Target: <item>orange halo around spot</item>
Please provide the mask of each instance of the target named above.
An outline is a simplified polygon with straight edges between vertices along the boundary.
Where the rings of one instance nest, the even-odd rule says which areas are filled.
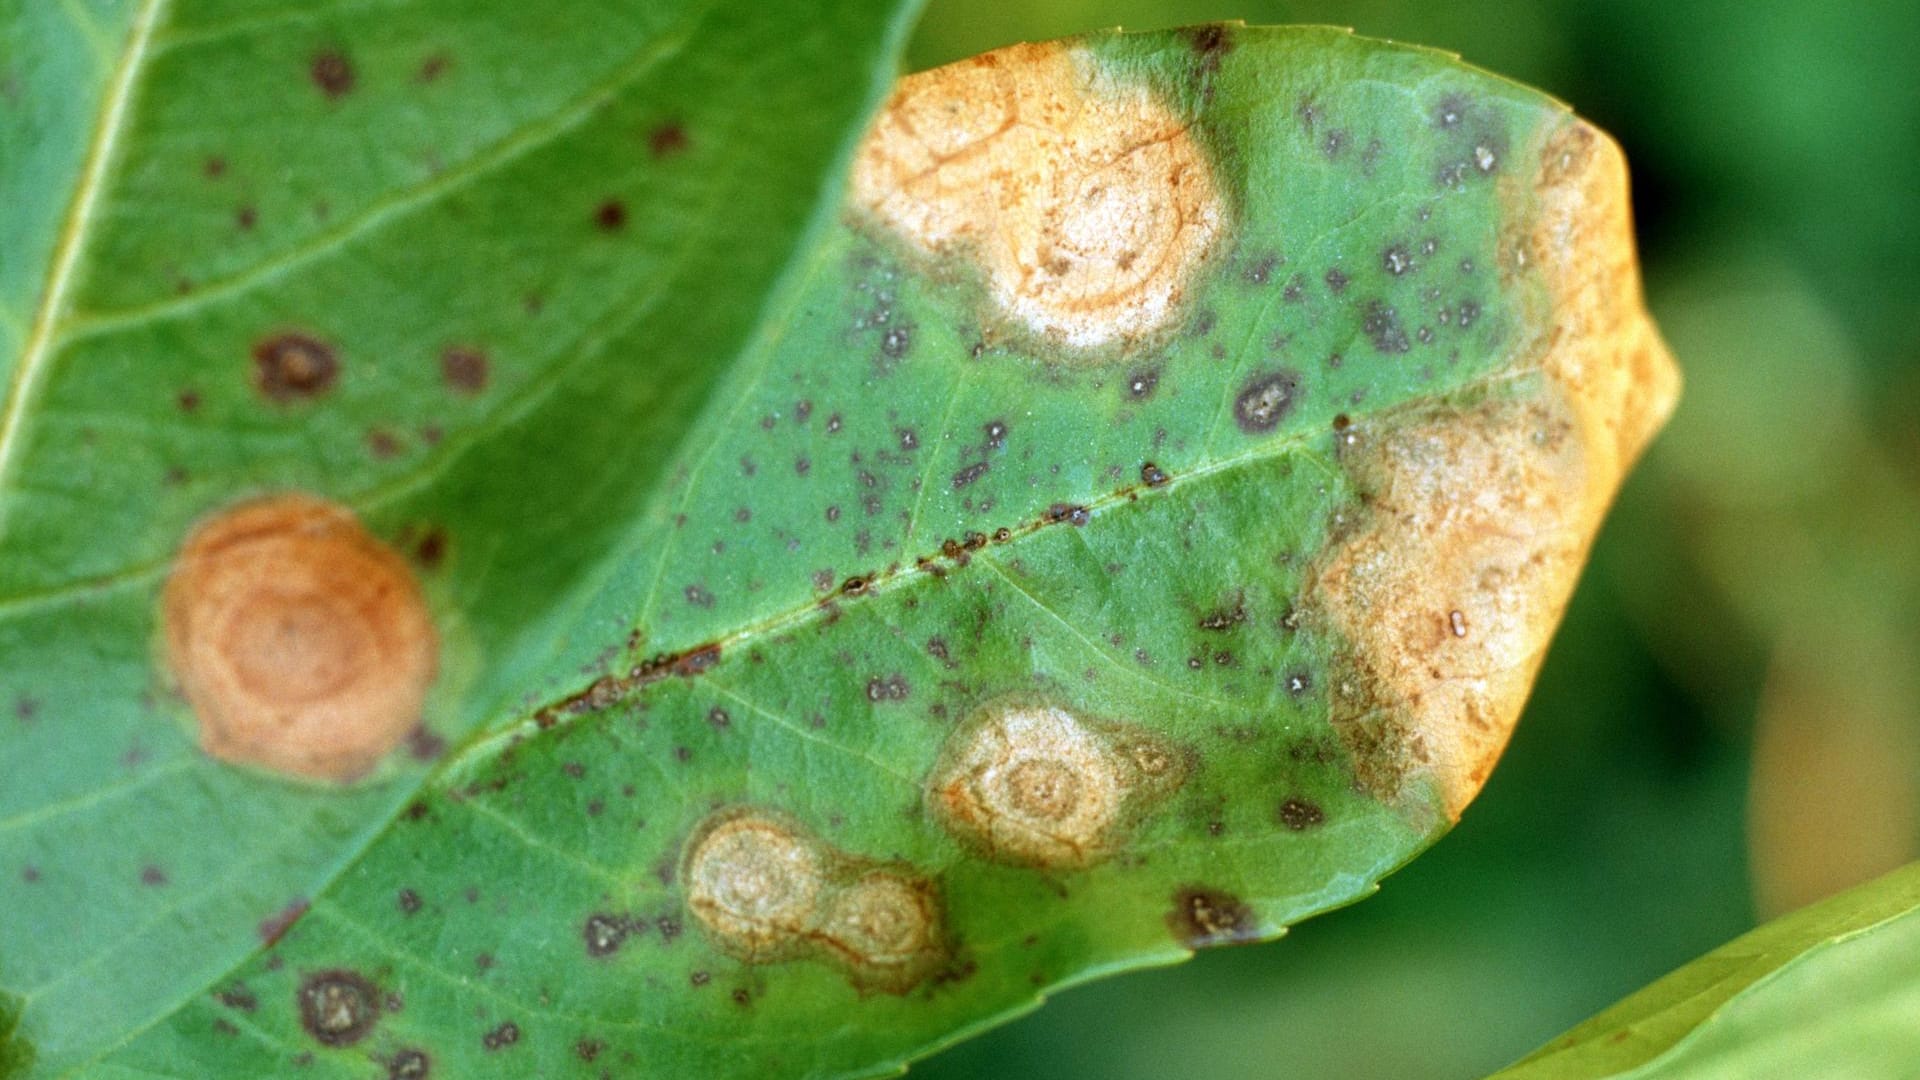
[[[349,510],[320,499],[295,493],[246,503],[199,524],[183,544],[164,591],[162,604],[166,659],[197,719],[202,747],[215,758],[306,778],[347,781],[363,774],[414,730],[437,667],[437,638],[423,597],[411,571],[398,555],[364,529]]]

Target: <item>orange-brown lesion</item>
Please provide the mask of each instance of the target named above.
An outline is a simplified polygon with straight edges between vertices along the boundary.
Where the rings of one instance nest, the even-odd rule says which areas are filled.
[[[348,509],[314,497],[294,493],[247,503],[204,521],[187,536],[161,597],[166,660],[197,720],[202,748],[217,758],[306,778],[346,782],[363,774],[414,730],[437,669],[437,634],[412,571],[399,556],[364,529]]]
[[[1065,44],[1018,45],[904,79],[870,131],[854,166],[853,201],[915,245],[934,254],[965,251],[980,265],[996,305],[1029,330],[1070,346],[1094,346],[1143,338],[1170,323],[1180,310],[1189,282],[1218,239],[1225,212],[1207,160],[1184,121],[1143,86],[1122,85]]]
[[[1420,407],[1356,425],[1344,435],[1343,461],[1369,505],[1361,524],[1335,542],[1317,570],[1311,602],[1352,651],[1332,687],[1334,719],[1353,752],[1362,785],[1390,797],[1412,776],[1434,781],[1447,817],[1455,818],[1483,785],[1511,732],[1602,518],[1627,469],[1670,413],[1678,394],[1678,371],[1642,305],[1622,155],[1609,138],[1582,122],[1569,120],[1546,141],[1532,188],[1507,192],[1510,203],[1535,208],[1505,243],[1515,276],[1538,274],[1543,306],[1529,316],[1547,329],[1477,401]]]

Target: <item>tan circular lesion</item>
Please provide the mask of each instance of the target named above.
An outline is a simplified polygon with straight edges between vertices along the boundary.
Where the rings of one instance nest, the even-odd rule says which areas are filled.
[[[811,958],[833,962],[859,988],[904,994],[949,958],[937,889],[931,880],[912,874],[901,864],[880,864],[833,847],[785,815],[749,807],[731,807],[715,812],[696,828],[684,847],[681,872],[690,913],[707,938],[725,953],[753,964]]]
[[[819,896],[826,884],[826,865],[817,844],[781,821],[752,814],[725,818],[705,829],[691,845],[685,872],[689,907],[701,924],[730,952],[750,958],[786,951],[811,929],[818,916]]]
[[[1181,307],[1189,281],[1217,242],[1225,211],[1208,160],[1182,119],[1144,87],[1107,77],[1091,58],[1062,43],[1015,46],[904,79],[869,133],[855,165],[853,200],[910,242],[932,253],[966,250],[980,264],[996,304],[1027,328],[1067,345],[1087,347],[1141,339],[1168,324]]]
[[[1120,736],[1057,705],[1020,701],[992,706],[954,735],[929,781],[928,800],[939,819],[952,831],[997,860],[1026,865],[1066,868],[1088,866],[1109,854],[1125,821],[1146,803],[1179,781],[1176,755],[1139,732]]]
[[[197,719],[201,746],[218,759],[312,779],[347,781],[364,774],[415,729],[437,668],[438,641],[427,605],[410,568],[396,553],[366,531],[349,510],[312,496],[292,494],[246,503],[199,524],[184,541],[162,595],[162,618],[166,662]]]
[[[863,984],[898,990],[915,983],[944,956],[944,945],[940,938],[940,913],[936,898],[926,883],[886,869],[866,873],[837,893],[825,912],[818,939]]]

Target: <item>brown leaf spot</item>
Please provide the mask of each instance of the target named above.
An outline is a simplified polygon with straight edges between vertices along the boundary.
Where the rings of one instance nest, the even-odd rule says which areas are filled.
[[[336,100],[351,92],[355,84],[355,73],[349,60],[344,54],[336,50],[326,50],[314,56],[309,67],[310,80],[329,100]]]
[[[276,403],[285,403],[315,398],[330,389],[339,375],[340,363],[338,352],[330,345],[314,337],[299,333],[284,333],[261,340],[253,348],[256,383],[261,393]]]
[[[1234,408],[1235,420],[1242,431],[1251,434],[1262,434],[1274,430],[1294,408],[1301,393],[1301,378],[1296,372],[1281,370],[1255,377],[1247,383],[1236,398]]]
[[[456,392],[469,395],[478,393],[485,389],[489,375],[489,360],[481,349],[465,346],[454,346],[441,351],[440,362],[442,377],[447,386]]]
[[[411,569],[391,550],[372,536],[343,508],[306,495],[286,495],[240,505],[198,525],[183,544],[163,593],[162,612],[167,661],[198,721],[202,748],[217,758],[304,777],[345,782],[362,774],[414,730],[437,665],[437,637]]]
[[[619,231],[624,228],[627,220],[627,211],[623,202],[615,199],[610,199],[601,203],[594,212],[594,223],[601,231],[610,233]]]
[[[380,1016],[380,995],[378,989],[366,978],[352,971],[335,969],[316,973],[303,980],[295,994],[301,1025],[312,1038],[329,1047],[342,1047],[356,1044],[371,1033]]]
[[[652,128],[647,137],[648,152],[656,159],[665,158],[677,155],[687,150],[690,144],[689,136],[683,125],[676,121],[669,121]]]
[[[414,1048],[404,1048],[395,1052],[388,1060],[388,1080],[426,1080],[431,1074],[431,1059],[424,1051]]]
[[[1187,886],[1176,891],[1167,922],[1176,939],[1190,948],[1194,948],[1250,941],[1257,935],[1257,920],[1251,909],[1231,893],[1202,886]]]

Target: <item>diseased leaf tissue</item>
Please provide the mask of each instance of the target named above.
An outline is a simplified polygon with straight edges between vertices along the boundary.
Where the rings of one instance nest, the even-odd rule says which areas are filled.
[[[1619,150],[1556,103],[1437,54],[1322,31],[1226,27],[1018,46],[902,80],[869,123],[862,109],[889,54],[870,28],[842,42],[871,66],[821,79],[804,54],[768,77],[817,94],[791,182],[754,158],[745,91],[693,97],[671,85],[695,26],[624,26],[629,54],[582,59],[580,86],[412,178],[369,172],[330,195],[320,174],[294,169],[321,205],[233,217],[267,272],[211,254],[200,270],[116,236],[142,183],[175,165],[218,193],[264,181],[276,134],[224,151],[203,131],[187,170],[166,53],[230,31],[176,27],[117,150],[121,178],[79,240],[180,280],[168,298],[98,262],[17,344],[8,558],[86,529],[87,500],[53,495],[83,467],[155,489],[74,559],[17,562],[0,606],[17,704],[0,847],[12,868],[0,957],[8,1065],[23,1075],[757,1075],[879,1073],[1094,972],[1167,961],[1196,946],[1254,940],[1361,895],[1456,821],[1499,757],[1613,490],[1674,403],[1677,375],[1641,305]],[[346,27],[294,67],[315,123],[398,124],[382,96],[445,119],[468,107],[430,96],[467,63],[454,47],[357,46]],[[867,121],[840,201],[813,206],[838,130]],[[530,253],[478,282],[483,243]],[[379,265],[408,269],[370,292],[334,282]]]

